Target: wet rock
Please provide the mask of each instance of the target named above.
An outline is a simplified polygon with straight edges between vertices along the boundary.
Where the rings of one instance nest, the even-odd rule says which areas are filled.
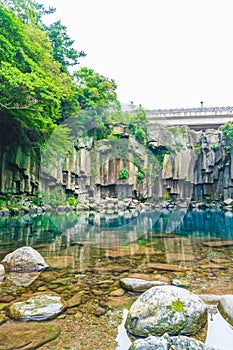
[[[170,349],[171,344],[172,345],[170,337],[166,334],[164,336],[160,337],[151,336],[145,339],[139,339],[134,342],[130,347],[129,350],[152,350],[156,349],[161,350],[166,350]]]
[[[115,297],[120,297],[124,295],[126,293],[124,289],[120,288],[118,289],[113,291],[108,295]]]
[[[206,242],[203,242],[203,245],[207,247],[219,248],[224,247],[233,246],[233,241],[210,241]]]
[[[170,284],[170,278],[168,276],[159,274],[151,273],[133,273],[126,276],[129,278],[137,278],[142,279],[148,281],[159,281],[167,283],[165,284]]]
[[[181,272],[189,270],[186,267],[178,265],[162,263],[150,263],[146,265],[149,269],[156,270],[163,270],[168,271]]]
[[[145,339],[139,339],[134,342],[130,347],[129,350],[172,350],[172,349],[176,350],[180,349],[199,350],[218,350],[214,348],[214,347],[206,345],[203,343],[195,339],[189,338],[185,336],[179,336],[171,337],[167,334],[165,334],[161,337],[151,336]]]
[[[111,265],[107,265],[109,266],[97,267],[93,268],[92,271],[95,272],[107,272],[105,273],[112,272],[116,272],[120,273],[125,272],[129,270],[130,270],[130,266]]]
[[[205,270],[212,269],[216,269],[214,270],[218,269],[216,270],[223,269],[227,269],[227,266],[226,265],[222,265],[211,263],[208,264],[200,265],[201,268]]]
[[[4,265],[0,264],[0,283],[5,277],[5,270]]]
[[[70,298],[67,302],[67,306],[68,308],[72,308],[77,306],[81,304],[82,300],[82,297],[80,293],[75,294],[72,298]]]
[[[181,349],[198,350],[219,350],[214,347],[206,345],[203,343],[195,339],[190,338],[185,336],[177,336],[175,337],[171,337],[172,341],[172,345],[173,345],[175,349]]]
[[[127,318],[126,325],[128,331],[135,335],[142,336],[144,337],[150,335],[160,335],[166,332],[172,335],[183,334],[187,335],[196,333],[203,327],[207,320],[207,308],[203,301],[196,295],[184,289],[173,286],[163,286],[159,287],[152,287],[141,295],[131,307]]]
[[[209,260],[213,263],[220,264],[225,264],[229,263],[229,260],[225,258],[212,258]]]
[[[168,254],[169,262],[191,262],[197,259],[196,258],[193,254],[188,253],[190,254],[184,253],[170,253]]]
[[[54,318],[63,312],[67,307],[65,301],[60,297],[55,294],[50,292],[51,293],[37,293],[28,297],[24,297],[15,301],[11,302],[6,309],[8,314],[10,318],[17,320],[26,321],[40,321]]]
[[[35,250],[31,247],[22,247],[5,256],[5,257],[2,261],[3,264],[6,270],[6,271],[19,272],[23,272],[40,271],[47,267],[48,267],[48,265],[42,256]]]
[[[224,205],[229,206],[233,206],[233,199],[227,198],[229,199],[224,200],[223,204],[224,202]]]
[[[1,326],[0,341],[0,350],[9,350],[14,349],[31,350],[36,349],[49,342],[57,338],[60,334],[60,328],[57,324],[51,323],[47,323],[39,324],[34,322],[30,323],[17,323],[9,322]]]
[[[16,297],[9,295],[5,295],[7,296],[0,296],[0,303],[8,303],[16,299],[14,298]]]
[[[139,292],[143,292],[147,290],[152,287],[157,286],[165,285],[167,284],[166,282],[154,281],[147,281],[142,279],[132,278],[124,278],[120,280],[120,283],[123,288],[130,291]]]
[[[219,303],[218,305],[218,309],[221,314],[226,320],[229,323],[233,326],[233,295],[232,295],[228,294],[230,295],[225,295],[221,298]]]
[[[46,259],[50,267],[56,269],[64,269],[69,267],[73,267],[75,263],[74,257],[70,256],[54,256]]]
[[[218,304],[220,300],[223,297],[219,295],[207,294],[200,294],[199,297],[207,304]]]
[[[177,286],[175,287],[187,288],[189,284],[188,281],[182,281],[174,279],[173,281],[172,279],[172,285]]]
[[[106,310],[105,309],[101,307],[97,307],[94,311],[94,315],[98,317],[103,316],[106,312]]]
[[[9,322],[9,319],[5,314],[1,313],[0,316],[0,326],[7,322],[8,320]]]
[[[17,272],[9,272],[6,277],[7,280],[10,281],[17,286],[28,286],[32,284],[38,277],[40,274],[40,272],[23,273]]]

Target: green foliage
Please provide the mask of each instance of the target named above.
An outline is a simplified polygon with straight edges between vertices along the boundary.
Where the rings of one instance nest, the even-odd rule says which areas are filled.
[[[226,135],[228,137],[231,139],[231,143],[233,146],[233,121],[230,121],[227,123],[222,126],[221,125],[221,129]]]
[[[229,154],[231,150],[232,147],[230,146],[225,146],[226,153]]]
[[[170,193],[167,191],[166,191],[163,196],[163,199],[166,200],[170,200]]]
[[[164,158],[166,154],[170,154],[170,151],[164,146],[160,146],[158,147],[154,150],[153,151],[160,166],[161,168],[163,165]]]
[[[79,204],[80,204],[80,202],[77,198],[73,197],[68,197],[67,200],[67,202],[70,206],[75,207]]]
[[[122,180],[130,178],[129,177],[129,172],[127,168],[123,168],[120,170],[119,179]]]
[[[217,150],[219,147],[219,145],[217,144],[212,144],[211,147],[213,150]]]
[[[62,192],[62,189],[58,188],[56,188],[49,193],[43,193],[42,198],[42,202],[46,204],[50,205],[53,207],[55,207],[59,205],[66,205],[67,201],[66,195]]]
[[[37,143],[46,139],[53,130],[56,122],[62,118],[62,105],[66,104],[68,109],[74,105],[75,87],[70,76],[60,72],[60,64],[53,59],[52,52],[52,48],[46,33],[37,26],[23,23],[11,10],[7,10],[0,4],[0,95],[0,126],[8,129],[14,141],[21,144],[25,144],[25,141]]]
[[[67,66],[73,66],[78,64],[78,59],[87,55],[83,51],[77,52],[77,50],[73,48],[74,41],[68,36],[67,32],[67,28],[63,25],[62,25],[61,21],[56,21],[58,22],[53,23],[49,26],[45,27],[45,29],[50,39],[53,49],[53,56],[55,60],[61,64],[61,69],[63,72],[67,72]]]
[[[5,203],[5,201],[1,199],[0,200],[0,208],[4,207]]]
[[[179,300],[172,302],[173,309],[177,312],[182,312],[182,314],[185,310],[184,309],[183,302]]]
[[[137,176],[137,183],[143,183],[145,175],[142,171],[138,171]]]
[[[197,145],[196,143],[194,147],[198,155],[202,154],[201,153],[201,150],[202,148],[200,143],[197,143]]]
[[[135,134],[135,138],[140,142],[143,143],[143,142],[146,138],[146,131],[144,130],[140,127],[138,127],[135,131],[134,136]]]
[[[78,91],[77,98],[81,108],[84,109],[89,108],[95,106],[101,106],[106,107],[110,105],[114,107],[117,103],[117,97],[115,91],[117,87],[116,83],[112,79],[110,80],[91,69],[84,67],[74,73],[75,80],[78,87]]]

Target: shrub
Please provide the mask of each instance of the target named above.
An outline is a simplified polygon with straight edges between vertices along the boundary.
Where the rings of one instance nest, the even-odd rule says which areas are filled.
[[[120,171],[119,179],[121,180],[126,179],[130,178],[129,177],[129,172],[127,168],[122,168]]]

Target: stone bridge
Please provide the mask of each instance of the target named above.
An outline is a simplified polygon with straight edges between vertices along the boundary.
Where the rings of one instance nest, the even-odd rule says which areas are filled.
[[[207,107],[193,108],[171,109],[164,109],[152,110],[147,113],[148,118],[152,124],[161,124],[171,126],[179,126],[186,125],[195,130],[203,130],[212,128],[217,129],[223,124],[229,121],[233,120],[233,107]]]

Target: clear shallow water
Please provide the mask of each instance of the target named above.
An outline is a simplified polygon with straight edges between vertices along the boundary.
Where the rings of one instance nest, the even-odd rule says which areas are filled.
[[[46,258],[64,256],[72,257],[72,263],[61,272],[69,276],[69,269],[76,269],[85,273],[86,269],[93,269],[105,268],[109,266],[130,266],[130,271],[149,273],[153,272],[147,267],[151,263],[175,264],[189,269],[184,274],[159,269],[158,274],[162,276],[168,276],[170,280],[177,279],[184,281],[192,292],[207,294],[233,294],[233,241],[233,213],[229,212],[210,210],[195,210],[189,211],[183,209],[170,211],[166,210],[159,211],[143,212],[136,210],[119,213],[81,213],[57,214],[14,217],[0,217],[0,259],[10,252],[21,246],[29,245],[34,247]],[[223,350],[232,349],[233,339],[233,331],[218,313],[210,323],[206,342]],[[126,350],[126,334],[122,324],[118,334],[119,346],[116,350]],[[93,275],[93,281],[97,275],[93,272],[87,276],[87,282]],[[38,278],[36,284],[43,283],[43,273]],[[34,281],[31,286],[31,291],[35,292],[37,288]],[[207,245],[211,242],[217,244],[215,247]],[[220,245],[225,241],[230,243],[226,246]],[[218,264],[219,268],[213,268],[211,264]]]
[[[0,250],[9,245],[13,246],[49,244],[61,239],[72,242],[78,242],[95,246],[107,247],[121,245],[126,245],[136,241],[141,238],[147,240],[155,234],[160,233],[166,234],[173,233],[178,236],[197,240],[201,238],[210,239],[232,240],[233,236],[233,212],[217,210],[192,210],[180,209],[171,211],[165,210],[162,211],[156,210],[148,212],[142,212],[137,210],[131,211],[125,211],[121,213],[81,213],[57,214],[14,217],[0,217]]]

